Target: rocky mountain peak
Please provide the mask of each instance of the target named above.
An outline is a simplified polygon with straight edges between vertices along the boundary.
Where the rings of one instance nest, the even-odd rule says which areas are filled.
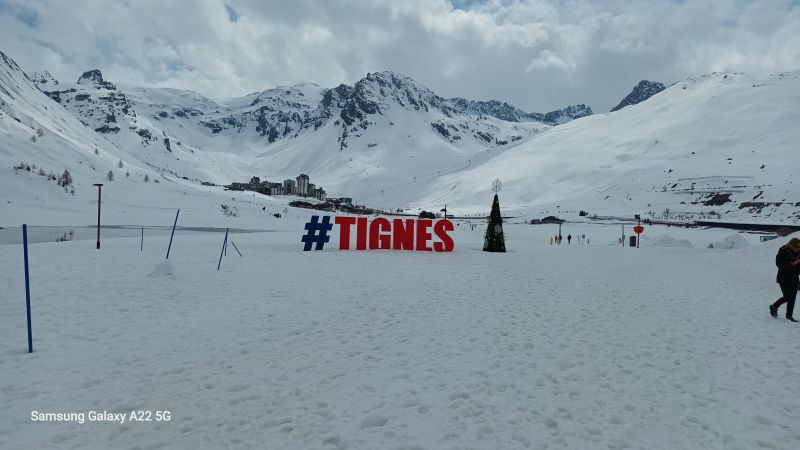
[[[469,100],[461,98],[452,98],[447,101],[457,110],[470,114],[486,115],[510,122],[536,121],[555,126],[566,122],[593,114],[592,109],[588,106],[583,104],[573,105],[546,113],[527,112],[505,102],[501,102],[497,100],[482,101],[476,100]]]
[[[443,107],[443,101],[430,90],[409,77],[390,71],[369,73],[352,87],[342,85],[326,93],[323,99],[323,107],[332,104],[342,108],[340,116],[345,125],[349,126],[355,122],[363,122],[368,115],[381,114],[396,107],[412,109],[419,111],[427,111],[431,108],[439,108]]]
[[[464,112],[475,115],[487,115],[511,122],[519,122],[528,118],[528,113],[513,106],[507,103],[496,100],[480,101],[482,100],[472,100],[456,97],[448,100],[453,107]]]
[[[0,52],[0,64],[1,64],[13,70],[18,72],[22,72],[22,71],[16,63],[16,62],[1,51]]]
[[[84,72],[78,80],[76,84],[86,85],[90,85],[115,90],[116,88],[113,84],[104,80],[101,71],[98,69],[95,69]]]
[[[552,111],[545,114],[542,121],[547,124],[556,125],[562,124],[579,118],[588,116],[593,114],[592,108],[584,104],[577,104],[568,106],[559,110]]]
[[[42,72],[34,72],[29,75],[29,78],[33,81],[36,86],[42,88],[42,89],[49,88],[59,85],[59,83],[47,70]]]
[[[633,89],[618,105],[611,109],[612,112],[619,110],[627,106],[638,104],[648,99],[652,96],[664,90],[665,86],[663,83],[645,80],[641,80]]]

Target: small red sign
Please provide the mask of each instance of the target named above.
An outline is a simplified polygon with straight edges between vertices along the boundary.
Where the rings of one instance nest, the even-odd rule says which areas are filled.
[[[642,225],[636,225],[638,226],[634,226],[633,229],[636,234],[642,234],[644,231],[644,227],[640,226]]]

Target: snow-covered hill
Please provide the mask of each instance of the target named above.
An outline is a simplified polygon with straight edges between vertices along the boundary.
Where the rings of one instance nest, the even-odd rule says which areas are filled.
[[[484,211],[490,197],[491,180],[500,177],[505,185],[501,198],[504,207],[531,214],[586,211],[591,214],[637,214],[657,218],[696,218],[796,223],[800,216],[800,188],[798,184],[797,143],[800,139],[800,70],[763,77],[734,73],[715,73],[681,81],[645,101],[616,112],[590,116],[552,129],[478,167],[437,180],[433,193],[422,199],[419,204],[447,201],[451,206]]]
[[[224,192],[221,187],[203,186],[151,167],[140,148],[124,149],[109,139],[109,133],[99,133],[83,123],[72,113],[43,93],[13,60],[0,52],[0,177],[0,226],[17,226],[22,223],[37,224],[91,224],[97,207],[97,190],[93,183],[105,183],[103,215],[105,223],[168,223],[176,208],[183,208],[182,217],[197,218],[194,222],[212,225],[225,223],[227,217],[219,209],[223,201],[241,206],[242,215],[257,218],[283,210],[283,204],[273,199],[255,199],[249,194]],[[70,183],[63,183],[65,170],[69,172]],[[178,161],[182,154],[173,154],[170,159]],[[108,90],[100,86],[97,95]],[[130,122],[126,122],[124,129],[128,131]],[[254,206],[250,213],[245,205]],[[57,85],[49,76],[52,87]],[[161,161],[170,161],[164,156]]]

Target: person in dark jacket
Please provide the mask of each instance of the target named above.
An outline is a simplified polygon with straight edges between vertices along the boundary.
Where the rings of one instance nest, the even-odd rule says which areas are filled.
[[[786,303],[786,318],[793,322],[799,322],[793,318],[793,311],[798,289],[800,282],[798,275],[800,268],[800,239],[793,238],[785,245],[780,248],[776,256],[776,264],[778,268],[777,281],[781,289],[783,296],[768,307],[773,318],[777,318],[777,311],[780,306]]]

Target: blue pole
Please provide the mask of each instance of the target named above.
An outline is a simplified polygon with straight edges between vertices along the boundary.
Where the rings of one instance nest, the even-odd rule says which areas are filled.
[[[168,248],[168,250],[166,258],[168,260],[174,236],[176,226],[178,219],[180,209],[178,209],[176,215],[175,221],[173,227],[171,236]]]
[[[221,264],[222,257],[224,252],[227,245],[228,232],[228,228],[226,228],[226,234],[224,240],[223,245],[219,259],[218,266],[217,270],[219,271]]]
[[[238,248],[232,240],[231,239],[231,244],[232,244],[234,248],[240,256],[241,257],[243,257],[242,253],[240,252]]]
[[[23,236],[24,258],[25,281],[26,295],[27,328],[28,338],[28,353],[33,353],[32,338],[31,313],[30,306],[30,290],[29,275],[28,252],[27,225],[23,223]]]
[[[143,226],[141,229],[141,236],[140,251],[143,251]]]

